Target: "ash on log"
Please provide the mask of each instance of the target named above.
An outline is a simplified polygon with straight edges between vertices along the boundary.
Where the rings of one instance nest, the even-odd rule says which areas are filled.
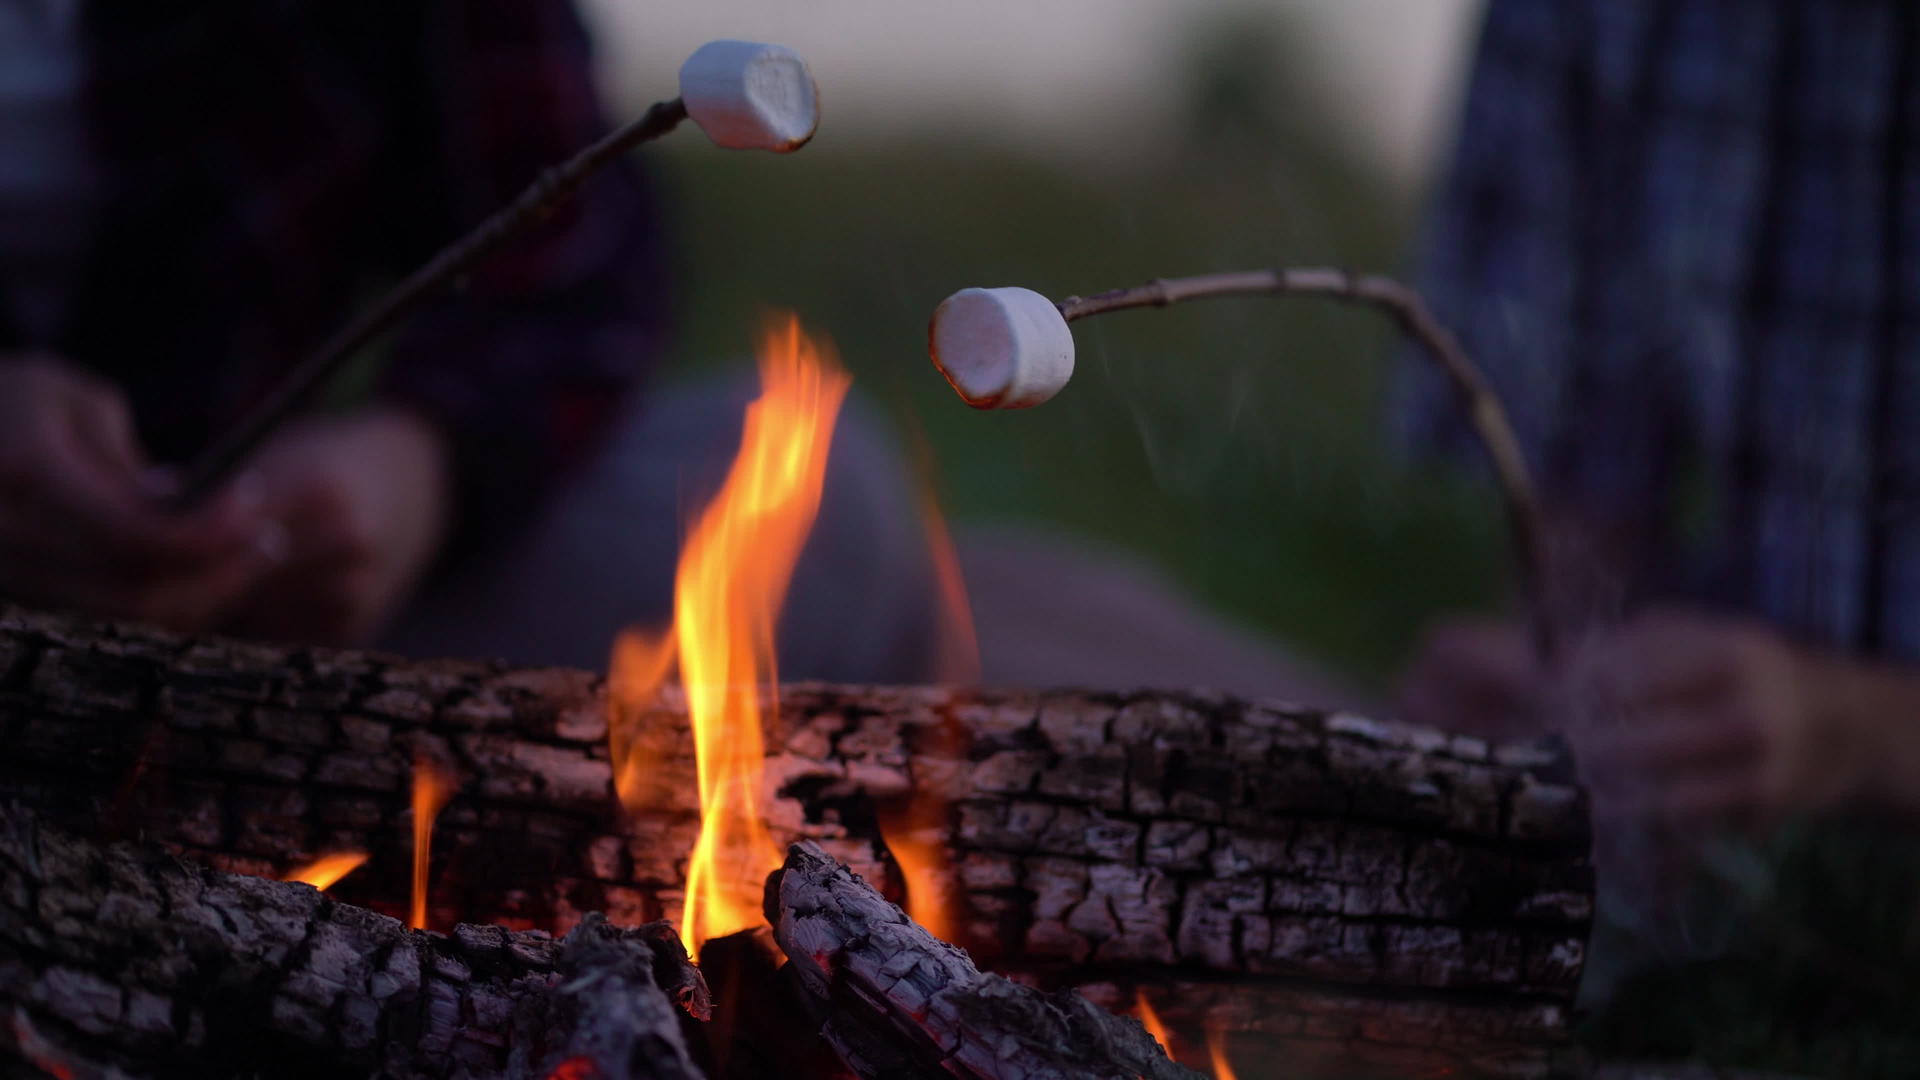
[[[1201,1075],[1174,1064],[1137,1020],[1116,1016],[1067,989],[1048,994],[978,970],[964,952],[932,936],[857,876],[810,843],[792,845],[784,867],[769,878],[766,895],[767,916],[802,985],[828,1009],[822,1034],[861,1077],[951,1076],[967,1080],[1035,1080],[1067,1076],[1121,1080],[1199,1080]]]
[[[962,943],[985,968],[1058,985],[1082,985],[1099,1003],[1124,1009],[1140,988],[1176,1032],[1220,1026],[1277,1053],[1398,1069],[1416,1066],[1529,1077],[1552,1070],[1581,966],[1593,899],[1585,801],[1554,754],[1289,706],[1180,693],[966,693],[948,690],[788,686],[768,730],[766,813],[777,840],[808,840],[900,895],[871,806],[915,792],[944,800]],[[588,910],[634,925],[676,913],[696,826],[692,745],[677,697],[634,717],[662,753],[650,772],[656,805],[624,816],[612,795],[602,682],[592,674],[194,639],[0,608],[0,718],[10,752],[0,763],[0,795],[97,833],[103,823],[230,869],[275,875],[323,851],[356,847],[373,857],[335,889],[342,899],[398,915],[406,910],[411,849],[408,780],[416,751],[456,763],[465,780],[434,829],[433,926],[460,920],[564,930]]]
[[[697,1014],[705,1010],[706,989],[671,928],[662,923],[623,931],[590,914],[561,943],[543,932],[461,925],[451,937],[409,930],[395,919],[333,901],[309,886],[225,873],[125,844],[105,848],[39,825],[29,813],[0,809],[0,1045],[54,1076],[223,1075],[541,1078],[570,1062],[581,1077],[699,1080],[681,1033],[675,1000]]]

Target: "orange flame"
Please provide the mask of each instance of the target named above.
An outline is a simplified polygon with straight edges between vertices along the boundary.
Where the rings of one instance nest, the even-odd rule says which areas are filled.
[[[881,835],[906,881],[905,907],[910,917],[936,936],[958,944],[945,845],[947,818],[942,792],[918,775],[915,786],[902,798],[879,805],[878,813]],[[933,568],[941,614],[936,679],[950,685],[974,685],[980,680],[980,655],[968,593],[953,541],[938,501],[933,451],[922,429],[911,429],[920,515]],[[922,748],[933,754],[957,754],[962,747],[951,731],[934,729],[922,734]]]
[[[796,317],[764,339],[761,354],[762,396],[748,407],[738,456],[720,493],[706,509],[686,545],[676,575],[675,630],[695,741],[702,817],[701,830],[689,863],[683,925],[696,956],[706,939],[760,924],[762,880],[782,862],[759,811],[759,786],[764,757],[759,695],[778,686],[774,660],[774,626],[794,567],[818,509],[833,428],[850,379],[824,351],[803,335]]]
[[[919,490],[919,509],[934,570],[942,614],[938,661],[938,680],[951,685],[973,685],[979,682],[981,665],[978,641],[968,593],[951,534],[935,494],[930,465],[924,465]],[[923,457],[930,461],[930,451],[923,451]]]
[[[956,925],[949,904],[945,851],[945,806],[933,793],[916,791],[903,800],[879,807],[879,823],[883,838],[906,882],[906,910],[912,920],[943,941],[957,943]]]
[[[1169,1034],[1163,1023],[1151,1005],[1143,990],[1136,988],[1135,1012],[1147,1032],[1159,1044],[1163,1051],[1171,1055],[1172,1042]]]
[[[1224,1030],[1218,1023],[1209,1024],[1207,1031],[1207,1040],[1214,1080],[1238,1080],[1226,1054]]]
[[[325,854],[306,865],[288,873],[282,880],[309,884],[323,891],[367,861],[368,853],[347,851]]]
[[[423,757],[416,760],[412,798],[414,852],[410,927],[424,930],[427,926],[428,874],[431,840],[434,821],[450,797],[453,789],[452,778],[437,763]]]
[[[777,695],[774,628],[793,570],[818,510],[833,429],[850,380],[826,348],[803,335],[797,318],[789,316],[767,332],[761,346],[762,395],[746,410],[740,448],[721,490],[700,514],[684,546],[676,571],[674,625],[658,638],[631,631],[617,641],[611,676],[609,742],[617,788],[629,808],[640,799],[642,757],[637,715],[676,663],[686,692],[696,751],[701,827],[688,867],[681,930],[695,957],[706,940],[757,925],[763,920],[760,893],[765,876],[782,861],[760,811],[760,788],[764,754],[760,695]]]
[[[643,710],[651,703],[673,669],[677,650],[672,632],[654,634],[630,628],[617,635],[608,672],[608,740],[616,791],[623,805],[634,811],[646,805],[643,743],[649,733],[641,727]]]

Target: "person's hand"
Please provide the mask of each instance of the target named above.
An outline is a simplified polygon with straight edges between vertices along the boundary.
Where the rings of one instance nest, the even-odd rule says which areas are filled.
[[[1846,661],[1800,649],[1762,624],[1667,611],[1648,615],[1580,645],[1570,658],[1563,688],[1576,761],[1601,813],[1662,818],[1678,824],[1728,818],[1757,823],[1789,813],[1826,809],[1863,796],[1876,731],[1883,725],[1911,720],[1847,708],[1855,675]]]
[[[115,387],[50,357],[0,356],[0,594],[27,603],[73,608],[96,615],[141,619],[192,631],[215,623],[269,566],[272,554],[260,544],[263,523],[244,483],[187,513],[175,514],[163,507],[124,397]]]
[[[231,628],[239,632],[291,641],[349,644],[367,641],[397,608],[439,547],[447,513],[449,479],[442,437],[428,422],[405,410],[381,408],[344,417],[303,420],[264,446],[255,467],[262,478],[266,508],[284,528],[285,561],[255,588]]]
[[[1399,715],[1410,722],[1454,733],[1501,739],[1541,734],[1546,720],[1540,707],[1541,675],[1530,637],[1523,625],[1491,619],[1458,619],[1439,622],[1429,630],[1402,678],[1396,696]]]

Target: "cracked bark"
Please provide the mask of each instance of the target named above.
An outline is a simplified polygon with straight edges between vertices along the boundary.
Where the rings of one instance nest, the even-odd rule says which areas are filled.
[[[544,933],[462,925],[450,936],[411,931],[396,920],[334,901],[308,886],[224,873],[131,845],[100,846],[42,826],[26,811],[0,808],[0,1015],[0,1061],[9,1051],[52,1075],[103,1077],[124,1074],[546,1078],[565,1061],[592,1062],[593,1077],[697,1080],[668,990],[692,1011],[703,1007],[705,989],[670,928],[658,925],[624,931],[590,915],[562,942]]]
[[[878,835],[879,810],[916,792],[944,799],[955,935],[984,967],[1056,985],[1079,985],[1098,1003],[1123,1010],[1141,988],[1184,1043],[1209,1026],[1299,1059],[1538,1076],[1552,1067],[1580,970],[1592,901],[1585,801],[1555,754],[1300,708],[1184,693],[988,692],[805,685],[784,688],[778,716],[768,721],[767,816],[778,841],[812,840],[897,899],[903,887]],[[403,914],[411,849],[407,783],[416,752],[455,762],[462,785],[435,827],[432,925],[463,919],[563,931],[591,909],[632,925],[675,914],[695,830],[693,765],[683,706],[671,687],[660,704],[619,716],[649,753],[646,808],[624,815],[612,799],[602,684],[594,674],[193,639],[0,608],[0,719],[10,752],[0,764],[0,794],[99,835],[141,835],[227,869],[274,875],[327,849],[362,848],[373,858],[332,890],[344,900]]]
[[[861,1077],[958,1077],[962,1080],[1034,1080],[1063,1076],[1091,1080],[1200,1080],[1200,1074],[1173,1064],[1137,1020],[1117,1016],[1068,989],[1049,994],[978,970],[965,953],[928,933],[866,883],[811,843],[793,844],[782,869],[769,878],[766,893],[767,916],[803,987],[827,1009],[822,1034]]]

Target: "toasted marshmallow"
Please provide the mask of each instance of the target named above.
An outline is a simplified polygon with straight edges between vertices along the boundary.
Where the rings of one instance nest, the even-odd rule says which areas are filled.
[[[804,60],[791,49],[777,45],[718,39],[702,46],[691,55],[680,70],[681,97],[689,115],[718,147],[733,149],[760,149],[783,153],[798,149],[812,137],[820,119],[818,89]]]
[[[1032,290],[1016,287],[962,289],[941,302],[933,316],[928,335],[932,360],[965,402],[980,409],[1014,409],[1032,407],[1049,399],[1069,381],[1074,369],[1074,343],[1067,323],[1051,300]]]

